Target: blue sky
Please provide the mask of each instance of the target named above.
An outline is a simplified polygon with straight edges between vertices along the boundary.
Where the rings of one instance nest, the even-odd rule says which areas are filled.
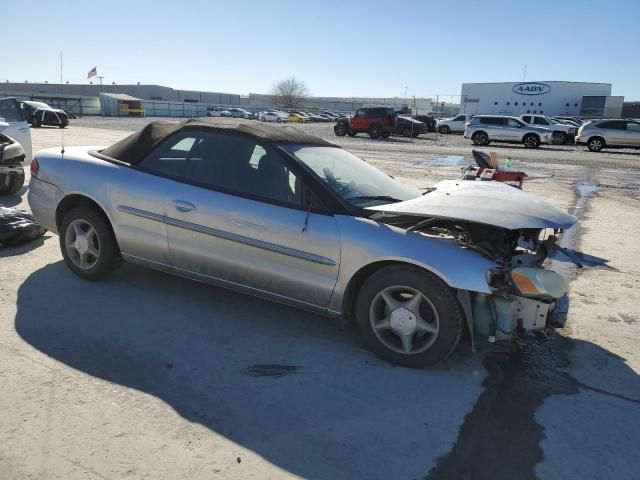
[[[304,80],[314,96],[404,96],[405,85],[409,96],[459,95],[462,82],[521,81],[526,63],[526,80],[563,80],[613,83],[613,95],[624,95],[627,100],[640,100],[640,0],[580,1],[555,0],[495,1],[334,1],[283,0],[279,1],[163,1],[3,1],[1,81],[59,82],[59,51],[63,50],[63,78],[72,83],[87,82],[86,73],[95,65],[106,83],[154,83],[178,88],[242,93],[267,93],[274,81],[291,76]]]

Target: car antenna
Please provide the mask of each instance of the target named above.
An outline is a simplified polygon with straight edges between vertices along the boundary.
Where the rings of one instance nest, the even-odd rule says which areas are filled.
[[[64,128],[60,128],[61,134],[61,154],[65,154],[64,141]],[[60,52],[60,83],[62,87],[63,81],[62,60],[62,56],[63,54],[61,49]],[[58,115],[59,121],[61,121],[60,117]]]

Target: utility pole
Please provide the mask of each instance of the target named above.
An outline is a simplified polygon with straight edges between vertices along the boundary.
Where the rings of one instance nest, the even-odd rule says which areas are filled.
[[[526,80],[526,64],[524,65],[523,74],[523,82],[527,81]]]
[[[60,52],[60,84],[63,84],[63,54],[61,49]]]

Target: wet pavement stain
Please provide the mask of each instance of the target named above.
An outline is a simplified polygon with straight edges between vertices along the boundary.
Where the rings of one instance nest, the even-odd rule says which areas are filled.
[[[286,375],[301,372],[304,367],[293,365],[271,364],[261,364],[259,365],[253,365],[248,368],[249,375],[253,377],[263,377],[280,378]]]
[[[534,468],[544,458],[539,444],[544,437],[544,430],[535,420],[535,410],[551,395],[572,395],[577,393],[579,385],[565,370],[569,365],[568,354],[572,347],[571,341],[554,333],[550,340],[541,341],[532,339],[513,353],[503,354],[488,354],[483,363],[489,374],[483,384],[485,388],[471,412],[466,416],[456,441],[450,453],[440,458],[435,466],[426,477],[427,480],[463,480],[490,479],[495,480],[536,479]]]

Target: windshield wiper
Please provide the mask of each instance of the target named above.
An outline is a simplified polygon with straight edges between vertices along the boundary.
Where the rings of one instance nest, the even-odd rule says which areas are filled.
[[[359,196],[351,197],[346,200],[350,201],[355,200],[369,201],[373,200],[374,201],[376,200],[394,202],[401,202],[402,200],[386,195],[380,195],[376,196]]]

